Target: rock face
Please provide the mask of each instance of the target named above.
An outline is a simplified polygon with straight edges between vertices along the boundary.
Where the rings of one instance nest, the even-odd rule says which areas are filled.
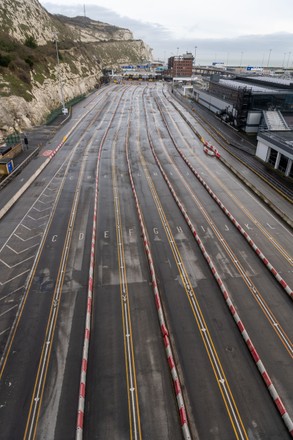
[[[61,105],[61,88],[64,100],[67,101],[94,88],[101,78],[103,69],[115,68],[123,63],[139,63],[152,60],[151,49],[140,40],[134,40],[131,31],[84,17],[71,18],[51,15],[41,6],[37,0],[1,0],[0,7],[0,128],[6,132],[15,130],[19,131],[43,122],[46,116],[54,109]],[[57,62],[56,38],[58,42],[59,65]]]
[[[52,37],[53,32],[57,30],[54,25],[54,20],[52,20],[50,14],[41,6],[37,0],[1,0],[0,11],[0,26],[3,31],[13,37],[20,42],[24,42],[27,35],[32,35],[36,40],[39,45],[46,44]]]

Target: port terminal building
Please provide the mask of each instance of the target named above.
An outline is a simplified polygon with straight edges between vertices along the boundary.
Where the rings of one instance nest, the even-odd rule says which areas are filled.
[[[242,75],[231,78],[214,73],[204,84],[204,87],[193,84],[192,99],[212,111],[220,120],[236,129],[257,137],[256,156],[287,177],[293,178],[293,78],[279,78],[271,76]]]

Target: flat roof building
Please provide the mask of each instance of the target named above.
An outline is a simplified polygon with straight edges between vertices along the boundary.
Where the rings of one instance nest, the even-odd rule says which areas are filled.
[[[213,75],[209,81],[207,90],[202,90],[194,87],[194,96],[197,101],[208,108],[219,116],[222,120],[235,127],[248,133],[257,133],[263,121],[263,112],[272,110],[293,114],[293,80],[283,80],[278,78],[264,77],[237,77],[233,79],[222,78],[218,75]]]
[[[257,144],[256,156],[266,163],[286,176],[293,179],[293,131],[262,131],[257,136],[258,143]]]
[[[293,79],[286,79],[262,76],[239,76],[232,79],[223,78],[219,75],[213,75],[209,81],[207,91],[194,86],[193,95],[196,101],[206,107],[226,123],[249,134],[257,134],[257,143],[256,156],[289,178],[293,178],[293,130],[287,123],[293,116]]]
[[[170,57],[168,60],[168,68],[169,74],[173,77],[191,77],[192,75],[192,71],[194,58],[192,54],[187,52],[187,53],[183,55]]]

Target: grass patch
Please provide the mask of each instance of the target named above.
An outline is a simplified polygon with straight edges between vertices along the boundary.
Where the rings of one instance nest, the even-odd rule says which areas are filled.
[[[62,106],[60,106],[54,110],[47,116],[46,121],[46,125],[50,125],[58,116],[62,114]],[[65,105],[68,109],[72,107],[76,104],[84,99],[85,99],[86,95],[84,94],[82,94],[66,102]]]
[[[6,80],[9,84],[10,91],[10,95],[16,95],[22,97],[27,101],[31,101],[33,97],[32,96],[30,92],[31,88],[28,84],[24,82],[19,80],[19,78],[8,72],[3,74],[3,78],[6,83]],[[7,96],[7,93],[3,92],[5,93],[0,92],[0,96]]]

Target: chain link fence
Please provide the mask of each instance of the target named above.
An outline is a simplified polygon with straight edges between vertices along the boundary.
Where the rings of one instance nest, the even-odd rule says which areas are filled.
[[[7,146],[13,146],[18,144],[21,143],[21,137],[20,133],[12,133],[5,138],[5,142]]]

